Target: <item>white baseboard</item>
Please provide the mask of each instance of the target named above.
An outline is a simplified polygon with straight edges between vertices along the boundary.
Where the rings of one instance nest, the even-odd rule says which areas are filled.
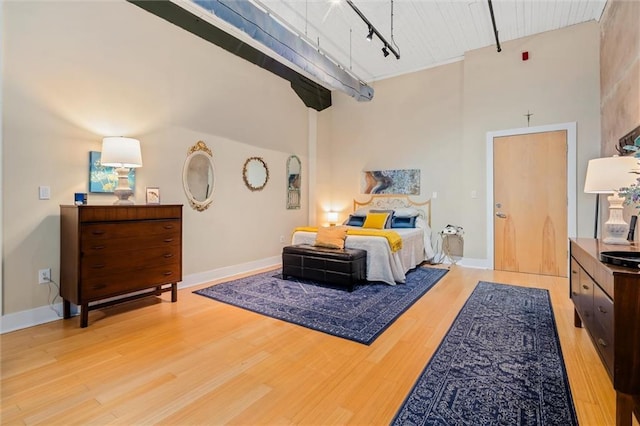
[[[231,277],[235,275],[247,273],[271,267],[276,267],[282,263],[281,255],[272,257],[246,263],[224,267],[209,271],[189,275],[183,278],[182,282],[177,285],[179,289],[190,287],[225,278]]]
[[[489,264],[489,259],[484,259],[466,258],[462,257],[461,261],[457,262],[457,265],[466,267],[470,268],[481,269],[493,269],[493,266]]]
[[[481,259],[469,258],[463,257],[462,259],[456,262],[456,265],[470,268],[479,269],[492,269],[492,267],[489,263],[489,259]],[[442,260],[441,264],[447,265],[451,265],[453,263],[450,258],[444,257],[446,258]]]
[[[262,269],[272,267],[276,267],[281,264],[281,256],[276,256],[241,264],[219,268],[214,270],[188,275],[183,277],[183,281],[178,284],[179,289],[190,287],[225,278],[240,274],[248,273]],[[52,306],[43,306],[36,308],[0,316],[0,334],[2,334],[21,329],[62,319],[62,302]],[[77,314],[74,311],[74,305],[72,305],[72,314]],[[54,307],[57,312],[54,312]]]

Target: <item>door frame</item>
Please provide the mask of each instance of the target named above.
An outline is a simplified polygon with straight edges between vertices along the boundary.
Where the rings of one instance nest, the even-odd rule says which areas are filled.
[[[487,208],[486,222],[487,234],[487,254],[488,264],[491,269],[495,269],[494,248],[494,187],[493,141],[495,137],[512,136],[565,130],[567,134],[567,230],[568,238],[575,238],[577,234],[577,226],[576,222],[577,212],[577,195],[576,191],[577,179],[577,144],[576,121],[557,124],[487,132],[486,137],[486,166],[487,174],[486,178]],[[567,250],[569,245],[567,240]]]

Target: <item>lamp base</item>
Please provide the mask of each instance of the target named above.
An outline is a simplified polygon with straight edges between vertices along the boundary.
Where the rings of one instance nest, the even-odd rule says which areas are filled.
[[[118,185],[114,191],[114,193],[118,199],[112,204],[116,205],[132,205],[135,203],[127,198],[133,195],[133,191],[129,187],[128,179],[129,169],[120,167],[115,170],[118,176]]]
[[[624,238],[614,237],[607,237],[609,238],[605,238],[601,241],[605,244],[618,245],[630,245],[630,242]]]
[[[621,245],[630,245],[629,241],[627,239],[629,227],[623,217],[623,206],[624,198],[619,196],[617,192],[608,197],[609,205],[609,217],[603,228],[603,238],[602,242],[606,244]]]

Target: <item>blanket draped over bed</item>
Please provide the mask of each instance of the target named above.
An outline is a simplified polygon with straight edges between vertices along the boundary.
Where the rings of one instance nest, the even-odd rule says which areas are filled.
[[[347,231],[347,235],[373,236],[377,236],[386,238],[388,242],[392,252],[396,252],[402,248],[402,238],[397,232],[388,230],[368,229],[358,229],[349,228]],[[299,227],[295,228],[294,232],[300,231],[305,232],[317,232],[318,227],[312,227],[308,226],[306,227]]]

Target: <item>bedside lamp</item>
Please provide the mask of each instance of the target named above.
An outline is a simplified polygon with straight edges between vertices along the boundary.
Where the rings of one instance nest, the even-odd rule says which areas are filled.
[[[637,159],[633,157],[621,157],[615,156],[589,160],[585,182],[584,193],[597,193],[596,216],[595,222],[596,228],[593,238],[597,238],[597,233],[599,198],[599,194],[612,194],[608,197],[609,205],[609,217],[603,228],[603,243],[608,244],[628,245],[627,236],[629,226],[624,219],[622,214],[624,198],[619,196],[618,192],[620,188],[628,186],[636,181],[636,177],[631,171],[637,167]]]
[[[327,219],[330,225],[331,226],[335,226],[338,220],[338,212],[333,211],[329,211],[328,213],[327,211]]]
[[[135,203],[127,199],[134,193],[129,186],[128,179],[129,169],[132,168],[142,167],[142,162],[140,144],[137,139],[121,137],[107,137],[103,139],[101,158],[101,165],[106,166],[115,167],[118,178],[118,184],[114,192],[118,199],[113,203],[116,205],[131,205]]]

